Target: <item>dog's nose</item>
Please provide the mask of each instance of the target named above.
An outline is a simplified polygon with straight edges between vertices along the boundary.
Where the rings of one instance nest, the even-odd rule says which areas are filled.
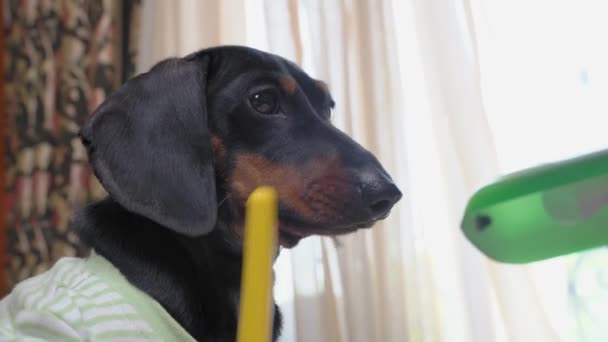
[[[362,177],[362,185],[361,187],[363,199],[368,206],[370,215],[373,220],[381,219],[386,217],[392,208],[401,198],[402,194],[398,187],[393,182],[393,181],[381,174],[369,173]]]

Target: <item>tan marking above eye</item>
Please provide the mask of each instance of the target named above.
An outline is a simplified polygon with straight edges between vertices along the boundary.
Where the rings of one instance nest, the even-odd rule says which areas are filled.
[[[320,80],[316,80],[316,83],[318,87],[326,93],[328,94],[330,93],[329,88],[329,86],[325,82]]]
[[[293,94],[296,91],[297,87],[297,83],[292,77],[288,76],[282,76],[278,78],[279,83],[284,92],[289,95]]]

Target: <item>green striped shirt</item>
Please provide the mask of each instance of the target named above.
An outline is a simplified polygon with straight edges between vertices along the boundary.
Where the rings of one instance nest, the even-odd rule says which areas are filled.
[[[122,274],[106,259],[92,252],[89,258],[62,258],[48,271],[18,284],[11,293],[0,302],[0,341],[116,341],[127,342],[160,341],[195,341],[154,299],[130,284]]]

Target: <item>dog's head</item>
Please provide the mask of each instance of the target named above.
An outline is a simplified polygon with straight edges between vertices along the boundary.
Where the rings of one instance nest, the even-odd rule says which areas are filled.
[[[209,233],[216,225],[218,214],[229,219],[236,237],[241,234],[244,205],[249,194],[258,186],[272,186],[278,191],[280,203],[279,234],[281,244],[289,247],[310,234],[339,235],[369,226],[386,217],[393,206],[401,197],[400,191],[374,156],[350,138],[332,126],[330,119],[333,101],[325,84],[311,78],[294,64],[278,56],[243,47],[222,47],[199,51],[184,58],[169,59],[158,64],[149,71],[129,81],[111,96],[95,111],[81,130],[82,141],[87,147],[91,164],[95,173],[112,198],[129,211],[148,218],[183,235],[198,236]]]

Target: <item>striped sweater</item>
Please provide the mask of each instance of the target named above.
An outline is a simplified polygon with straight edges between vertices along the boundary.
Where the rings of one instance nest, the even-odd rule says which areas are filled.
[[[92,252],[89,258],[62,258],[48,271],[18,284],[11,293],[0,302],[0,341],[119,341],[123,342],[150,341],[195,341],[156,301],[143,292],[131,285],[119,271],[106,259]]]

